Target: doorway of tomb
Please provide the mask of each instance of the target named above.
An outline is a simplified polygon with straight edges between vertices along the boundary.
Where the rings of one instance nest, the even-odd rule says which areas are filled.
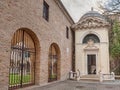
[[[96,55],[94,54],[88,54],[87,56],[88,68],[88,74],[96,74]]]

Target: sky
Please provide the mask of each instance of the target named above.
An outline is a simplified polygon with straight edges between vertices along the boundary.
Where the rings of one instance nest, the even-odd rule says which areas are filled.
[[[92,6],[95,12],[96,11],[97,11],[101,13],[101,11],[98,7],[100,2],[102,4],[107,0],[61,0],[67,10],[75,22],[77,22],[80,18],[80,17],[86,13],[91,10]]]

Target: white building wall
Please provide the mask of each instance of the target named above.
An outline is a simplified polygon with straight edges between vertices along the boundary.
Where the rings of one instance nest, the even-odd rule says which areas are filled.
[[[76,53],[75,51],[76,63],[76,72],[78,68],[79,69],[82,75],[86,75],[88,73],[87,68],[88,64],[87,66],[87,54],[96,54],[96,65],[97,73],[98,75],[101,70],[104,73],[109,73],[109,49],[108,30],[107,28],[97,28],[93,29],[88,29],[76,30],[75,33],[75,49]],[[97,35],[100,40],[100,43],[93,44],[99,49],[96,51],[91,49],[90,51],[86,51],[84,50],[87,46],[87,44],[82,44],[82,42],[85,36],[89,34],[93,34]]]

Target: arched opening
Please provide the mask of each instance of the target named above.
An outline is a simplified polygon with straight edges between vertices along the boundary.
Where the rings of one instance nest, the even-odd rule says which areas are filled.
[[[100,43],[100,39],[98,38],[99,37],[94,34],[89,34],[85,36],[82,43],[87,43],[91,40],[95,43]]]
[[[49,49],[49,54],[48,67],[48,82],[56,81],[56,80],[60,79],[60,50],[57,44],[53,43],[53,45],[52,43]]]
[[[84,37],[83,42],[82,42],[83,44],[88,44],[87,47],[85,49],[86,58],[87,60],[86,60],[87,64],[86,65],[87,68],[86,69],[87,69],[87,72],[88,74],[96,74],[96,71],[97,71],[97,62],[99,62],[97,61],[97,56],[98,55],[97,52],[98,52],[98,48],[97,47],[94,47],[94,43],[100,43],[100,40],[97,35],[94,34],[89,34]],[[94,47],[94,48],[93,47]]]
[[[39,41],[38,40],[33,32],[27,29],[23,28],[24,29],[20,29],[15,32],[11,41],[11,49],[10,60],[9,77],[9,89],[12,90],[16,88],[20,88],[25,86],[32,85],[38,82],[36,82],[36,77],[39,77],[37,76],[36,76],[39,69],[39,67],[37,71],[36,69],[36,64],[38,65],[37,63],[39,58],[37,54],[39,54],[37,50],[37,49],[39,50],[38,46],[39,45]],[[37,44],[36,45],[36,41],[38,41],[38,44]]]

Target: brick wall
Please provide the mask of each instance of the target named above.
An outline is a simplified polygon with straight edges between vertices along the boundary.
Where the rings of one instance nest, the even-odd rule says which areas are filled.
[[[61,75],[60,80],[65,80],[68,73],[71,69],[72,53],[72,33],[70,30],[69,35],[70,35],[68,40],[66,37],[66,26],[71,26],[70,22],[68,20],[54,1],[55,0],[46,0],[49,6],[49,21],[47,21],[42,17],[43,13],[43,0],[1,0],[0,3],[0,88],[6,87],[4,89],[8,87],[9,81],[9,68],[10,58],[11,40],[12,38],[14,33],[19,29],[23,29],[23,28],[27,30],[29,34],[31,34],[35,42],[37,50],[36,61],[37,62],[36,67],[36,84],[40,84],[40,85],[48,83],[48,58],[50,45],[53,43],[55,43],[59,46],[60,50],[60,73]]]

